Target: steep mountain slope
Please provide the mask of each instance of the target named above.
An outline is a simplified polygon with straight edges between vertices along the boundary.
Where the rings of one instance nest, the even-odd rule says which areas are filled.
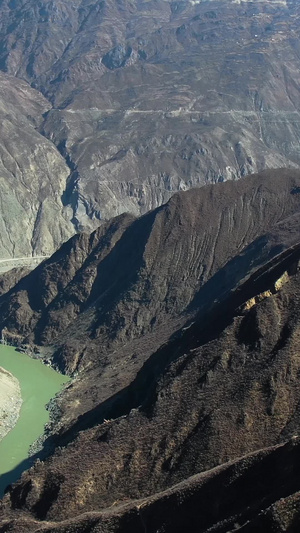
[[[47,71],[46,93],[59,109],[49,111],[43,130],[70,160],[73,172],[67,197],[74,207],[74,216],[80,227],[92,227],[88,217],[105,218],[128,210],[137,215],[165,202],[174,192],[207,183],[237,178],[265,168],[299,165],[297,142],[299,134],[299,91],[298,64],[299,5],[295,4],[282,5],[269,2],[243,4],[222,1],[213,3],[167,2],[95,3],[89,6],[84,22],[54,67],[54,73]],[[94,40],[87,45],[87,31],[92,32]],[[38,67],[34,82],[41,88],[39,75]]]
[[[90,235],[84,234],[73,237],[55,254],[0,298],[0,325],[2,338],[15,344],[35,345],[60,368],[70,373],[86,370],[86,381],[82,380],[70,390],[71,403],[75,403],[73,414],[83,412],[97,403],[128,384],[147,357],[181,327],[191,322],[197,313],[204,318],[209,310],[256,268],[298,240],[300,175],[298,171],[278,171],[266,172],[237,182],[229,182],[177,194],[164,206],[135,221],[131,215],[123,215],[112,220]],[[84,397],[83,390],[89,391],[83,402],[77,402],[76,397]],[[97,386],[98,373],[101,377],[102,387]]]
[[[85,335],[85,363],[90,356],[92,365],[83,366],[76,381],[64,393],[66,402],[76,414],[76,400],[84,413],[93,395],[98,403],[75,422],[63,418],[58,434],[50,436],[46,445],[54,444],[59,447],[45,462],[37,462],[7,494],[1,508],[2,531],[100,531],[104,532],[179,531],[186,525],[188,531],[228,531],[237,528],[248,531],[296,531],[299,526],[299,443],[294,438],[299,430],[299,331],[300,301],[299,174],[292,171],[284,173],[278,172],[178,194],[167,205],[140,219],[148,232],[149,257],[144,251],[144,265],[150,257],[155,258],[157,287],[169,280],[169,292],[178,285],[178,272],[189,274],[181,283],[181,292],[175,293],[178,300],[191,281],[192,273],[208,260],[217,273],[194,289],[192,321],[188,322],[166,341],[158,329],[153,328],[156,344],[148,345],[148,334],[135,341],[135,358],[144,363],[136,375],[128,368],[126,377],[120,376],[131,361],[133,340],[123,338],[121,347],[116,343],[112,352],[106,352],[115,373],[110,376],[110,396],[102,361],[104,352],[100,336],[90,346]],[[137,222],[124,216],[108,223],[106,231],[100,236],[96,233],[69,241],[52,259],[39,267],[2,298],[8,308],[14,297],[29,288],[29,280],[51,265],[53,280],[59,283],[62,264],[66,266],[77,253],[79,263],[84,264],[85,250],[77,244],[89,243],[94,261],[95,250],[107,260]],[[218,213],[232,222],[221,247],[209,245],[200,260],[190,261],[201,248],[196,241],[209,242],[206,211],[214,222]],[[169,335],[175,322],[180,323],[180,312],[186,321],[191,304],[182,299],[183,311],[160,311],[156,321],[163,320]],[[171,271],[165,267],[174,241],[178,262]],[[124,281],[126,269],[122,255],[118,253],[120,279],[114,279],[115,286]],[[219,296],[218,301],[212,301],[206,296],[213,285]],[[134,249],[144,250],[143,239],[133,241]],[[189,243],[182,254],[177,252],[181,242]],[[74,331],[80,326],[80,312],[74,321]],[[101,283],[94,283],[96,293],[100,298]],[[146,217],[151,215],[152,224],[150,235]],[[148,298],[156,297],[150,282]],[[123,367],[118,361],[125,353],[127,357]],[[88,303],[97,310],[97,297]],[[95,359],[95,347],[98,342],[99,361]],[[133,253],[130,266],[138,264]],[[14,311],[6,320],[15,320]],[[169,249],[163,236],[168,235]],[[110,292],[106,276],[103,281]],[[213,222],[210,235],[215,235]],[[291,439],[289,444],[277,446]]]
[[[299,4],[293,1],[277,2],[266,0],[257,3],[226,1],[199,2],[185,1],[89,0],[54,0],[26,1],[2,0],[0,7],[0,67],[9,74],[26,80],[51,102],[39,131],[55,144],[70,167],[70,175],[63,196],[64,205],[72,210],[71,218],[77,229],[94,229],[100,221],[129,211],[137,216],[166,202],[174,192],[205,184],[237,178],[266,168],[299,166]]]
[[[204,318],[216,300],[221,301],[249,272],[298,239],[299,211],[299,172],[278,171],[254,177],[235,183],[228,183],[180,194],[163,207],[137,221],[126,215],[112,221],[91,235],[76,236],[63,246],[60,251],[21,281],[18,286],[0,299],[2,337],[15,344],[25,343],[44,344],[39,350],[60,368],[70,373],[85,370],[66,392],[60,402],[62,413],[62,426],[69,426],[77,416],[88,411],[129,385],[144,361],[175,333],[192,321],[197,311]]]
[[[299,525],[299,443],[294,439],[285,445],[267,449],[214,469],[205,473],[194,476],[166,491],[145,499],[113,506],[102,512],[92,512],[60,522],[45,522],[41,530],[41,522],[31,518],[8,519],[2,522],[2,531],[9,531],[21,533],[44,531],[48,533],[138,533],[163,531],[167,533],[180,533],[184,531],[204,533],[213,531],[223,533],[230,531],[260,532],[275,531],[279,533],[297,533]]]
[[[78,229],[98,229],[72,237],[33,272],[14,271],[0,280],[0,331],[3,340],[28,348],[76,378],[52,406],[53,416],[39,459],[9,490],[0,507],[0,531],[22,531],[127,533],[197,531],[299,531],[299,434],[300,200],[300,172],[296,169],[271,171],[245,176],[266,167],[299,167],[299,3],[295,1],[236,2],[215,0],[208,2],[117,0],[50,0],[2,0],[0,7],[0,94],[1,137],[0,154],[0,259],[32,255],[47,256]]]
[[[52,143],[40,135],[37,130],[42,121],[42,115],[49,110],[49,105],[46,99],[38,92],[30,88],[28,84],[24,82],[0,73],[0,209],[0,257],[1,261],[6,258],[21,258],[33,255],[38,256],[51,255],[60,244],[74,233],[74,227],[71,222],[72,214],[71,210],[63,206],[61,197],[66,187],[66,181],[69,174],[69,170],[65,162]]]

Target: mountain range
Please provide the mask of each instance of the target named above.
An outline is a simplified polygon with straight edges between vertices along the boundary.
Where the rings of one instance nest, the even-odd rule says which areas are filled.
[[[0,7],[0,105],[2,116],[0,167],[3,183],[1,200],[2,258],[18,258],[20,266],[25,256],[49,256],[70,236],[80,230],[91,231],[107,220],[126,211],[138,216],[166,202],[176,191],[241,177],[268,168],[299,167],[299,6],[296,1],[254,2],[214,1],[210,2],[121,0],[87,1],[2,0]],[[24,227],[24,238],[20,239],[17,227],[21,220]]]
[[[0,504],[0,533],[129,533],[299,532],[299,436],[300,204],[299,107],[300,101],[299,52],[299,4],[296,0],[264,1],[103,0],[1,0],[0,9],[0,338],[72,377],[61,394],[49,404],[51,419],[42,437],[31,450],[31,457],[8,475],[6,493]]]

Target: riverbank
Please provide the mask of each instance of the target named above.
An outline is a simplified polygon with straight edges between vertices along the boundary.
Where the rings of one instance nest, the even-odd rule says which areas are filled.
[[[11,484],[19,478],[23,471],[31,467],[35,458],[30,456],[31,448],[44,432],[45,426],[49,421],[49,412],[46,407],[69,379],[68,377],[60,374],[37,359],[33,359],[24,353],[20,353],[10,346],[0,344],[0,366],[13,375],[19,382],[23,401],[17,422],[13,428],[0,442],[0,499],[7,485]]]
[[[18,379],[5,369],[0,366],[0,442],[15,425],[19,417],[22,401],[20,386]]]

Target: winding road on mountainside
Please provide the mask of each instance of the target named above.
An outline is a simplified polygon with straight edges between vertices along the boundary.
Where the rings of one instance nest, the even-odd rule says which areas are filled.
[[[26,256],[22,257],[10,258],[0,259],[0,272],[3,273],[14,268],[25,266],[36,265],[36,266],[45,259],[46,259],[50,256],[42,255],[44,256]],[[7,267],[5,266],[7,263]]]

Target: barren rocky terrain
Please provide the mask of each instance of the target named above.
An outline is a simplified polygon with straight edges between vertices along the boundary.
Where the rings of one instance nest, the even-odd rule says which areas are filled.
[[[232,2],[215,0],[211,2],[121,0],[90,1],[82,0],[24,1],[2,0],[0,7],[0,100],[1,123],[0,172],[1,185],[0,258],[49,255],[75,231],[95,229],[100,223],[124,212],[138,216],[164,203],[177,191],[242,177],[266,168],[299,167],[299,4],[293,1]]]
[[[43,450],[32,459],[39,459],[8,491],[1,504],[0,531],[99,532],[182,531],[186,526],[188,531],[297,531],[299,524],[299,357],[299,261],[300,171],[279,170],[266,172],[235,182],[222,183],[176,194],[167,204],[138,219],[128,215],[118,216],[93,233],[73,237],[49,259],[1,295],[0,302],[2,336],[27,344],[75,376],[55,405],[56,419],[45,438]]]
[[[205,317],[209,309],[221,301],[249,274],[279,252],[298,242],[300,171],[278,170],[264,173],[235,182],[213,185],[175,195],[168,203],[138,219],[126,214],[113,219],[90,234],[75,235],[50,258],[10,289],[10,283],[0,299],[0,323],[2,338],[16,345],[44,346],[43,351],[60,369],[72,374],[96,364],[97,372],[106,377],[107,387],[95,388],[95,401],[102,400],[130,380],[150,354],[180,328],[192,322],[197,312]],[[73,414],[86,405],[75,401]],[[87,376],[85,386],[90,390],[91,384]],[[74,384],[73,396],[77,395],[77,388]]]
[[[15,484],[9,485],[0,506],[0,533],[138,533],[211,532],[279,533],[299,531],[299,449],[300,192],[299,118],[300,96],[299,57],[300,7],[297,0],[270,1],[94,0],[2,0],[0,6],[0,338],[32,353],[74,378],[49,406],[52,420],[30,459],[32,465]]]
[[[53,144],[38,133],[37,128],[42,119],[42,115],[49,109],[49,105],[40,93],[29,87],[27,83],[0,73],[0,115],[1,119],[0,136],[0,206],[1,210],[0,223],[0,259],[17,258],[22,258],[34,255],[39,256],[46,256],[53,252],[59,244],[73,234],[74,230],[70,218],[70,210],[63,207],[60,198],[65,188],[65,184],[68,174],[68,168],[64,160],[57,151]]]

